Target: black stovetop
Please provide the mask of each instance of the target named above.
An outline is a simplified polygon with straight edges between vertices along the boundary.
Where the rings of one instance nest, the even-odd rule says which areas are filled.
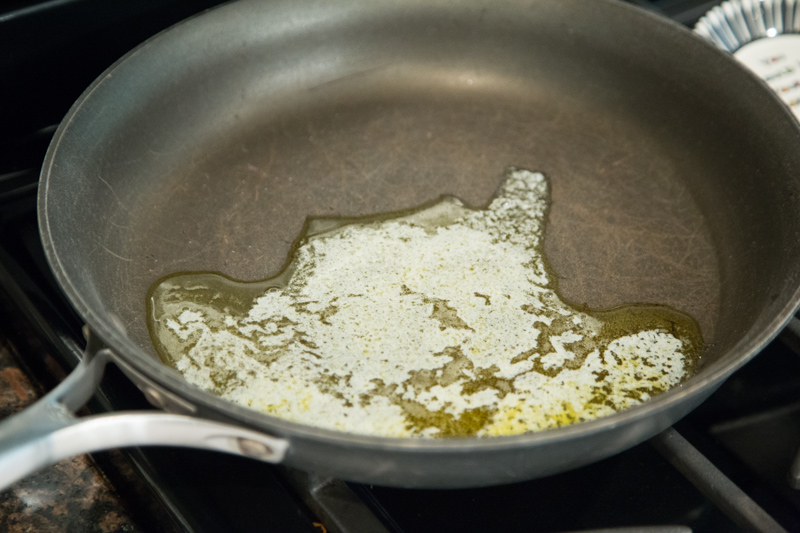
[[[608,459],[580,469],[539,480],[497,487],[457,490],[407,490],[312,479],[300,473],[234,456],[184,449],[154,448],[125,450],[125,456],[156,506],[163,510],[156,525],[144,512],[139,514],[143,530],[234,531],[321,531],[320,522],[330,531],[564,531],[605,528],[682,525],[698,532],[738,530],[733,520],[670,463],[662,448],[645,443]],[[24,1],[0,10],[0,117],[0,221],[0,293],[10,311],[3,327],[29,345],[26,364],[50,386],[44,364],[36,361],[42,346],[66,369],[76,365],[78,354],[72,346],[82,344],[81,322],[65,300],[51,276],[39,242],[35,208],[36,183],[43,154],[60,118],[88,84],[118,57],[157,31],[219,1],[135,0],[111,4],[102,0],[71,0],[40,3]],[[790,347],[796,339],[787,333],[727,381],[711,398],[674,427],[677,431],[788,531],[800,531],[800,494],[786,483],[787,470],[800,445],[800,355]],[[151,409],[140,392],[118,371],[111,367],[90,410]],[[639,0],[632,2],[690,24],[717,2],[697,0]],[[116,486],[123,497],[142,498],[141,493],[128,494],[122,481]],[[110,463],[99,453],[95,459],[101,467]],[[114,483],[114,470],[110,465],[107,474]]]

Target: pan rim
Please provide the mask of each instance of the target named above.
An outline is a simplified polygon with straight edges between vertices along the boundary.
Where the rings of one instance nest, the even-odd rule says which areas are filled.
[[[260,431],[267,433],[274,430],[277,435],[292,438],[312,438],[329,443],[378,447],[388,450],[416,450],[435,453],[440,452],[517,449],[552,444],[571,439],[577,435],[586,436],[606,431],[638,420],[644,416],[658,414],[672,406],[707,392],[747,362],[772,340],[791,319],[800,304],[800,286],[786,299],[786,303],[757,335],[742,340],[730,349],[723,361],[712,364],[704,375],[691,378],[688,382],[642,404],[597,419],[568,426],[518,435],[448,439],[431,439],[384,437],[331,430],[291,421],[256,411],[230,402],[183,381],[161,363],[152,358],[88,303],[76,288],[59,254],[52,232],[48,199],[52,173],[61,143],[68,133],[71,123],[91,96],[120,65],[164,34],[184,25],[205,12],[181,22],[148,39],[115,62],[88,87],[71,108],[55,133],[42,167],[38,200],[38,216],[41,238],[48,263],[59,285],[80,316],[117,356],[160,385],[178,393],[196,405],[204,405],[243,424],[256,425]],[[668,25],[718,54],[720,61],[727,61],[759,83],[764,84],[732,59],[676,23],[643,10],[614,0],[602,0],[609,7],[628,10],[663,25]],[[230,8],[230,2],[209,10],[215,11]],[[786,108],[783,113],[798,125],[795,118]],[[783,106],[777,96],[772,96],[776,104]]]

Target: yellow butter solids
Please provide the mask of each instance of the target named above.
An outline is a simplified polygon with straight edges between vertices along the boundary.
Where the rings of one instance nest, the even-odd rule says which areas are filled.
[[[696,321],[667,307],[631,305],[601,312],[574,307],[559,296],[542,250],[549,195],[548,180],[540,173],[510,168],[493,202],[483,209],[469,209],[453,196],[400,215],[310,222],[282,275],[259,283],[238,283],[218,274],[189,273],[170,276],[154,284],[148,300],[150,334],[162,358],[181,372],[187,381],[229,400],[276,416],[319,427],[387,437],[448,437],[509,435],[561,426],[592,419],[638,404],[673,387],[691,374],[703,347]]]

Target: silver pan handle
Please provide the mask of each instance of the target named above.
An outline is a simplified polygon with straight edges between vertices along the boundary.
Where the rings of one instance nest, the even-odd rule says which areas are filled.
[[[193,417],[148,411],[110,413],[79,418],[73,413],[85,404],[94,393],[108,361],[113,359],[113,354],[105,348],[94,351],[90,343],[83,360],[61,384],[26,410],[0,423],[0,490],[39,469],[75,455],[121,447],[158,445],[197,448],[235,454],[275,463],[282,461],[288,449],[289,442],[235,426]]]

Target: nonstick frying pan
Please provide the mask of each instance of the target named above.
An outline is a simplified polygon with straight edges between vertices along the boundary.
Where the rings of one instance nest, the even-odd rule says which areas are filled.
[[[599,460],[651,437],[693,409],[778,332],[798,306],[800,129],[792,116],[765,86],[727,57],[678,26],[628,5],[604,0],[400,1],[334,1],[234,2],[175,26],[126,55],[88,88],[58,129],[43,168],[38,201],[43,244],[56,278],[92,332],[82,365],[45,400],[0,427],[0,471],[5,484],[43,465],[72,454],[118,446],[160,444],[218,449],[350,480],[408,487],[462,487],[503,483],[543,476]],[[368,214],[408,208],[450,193],[475,206],[486,203],[511,165],[545,173],[552,183],[552,205],[545,247],[565,298],[599,309],[629,302],[668,304],[697,318],[708,346],[697,375],[678,388],[638,406],[602,419],[533,434],[495,438],[391,439],[327,431],[282,420],[234,405],[192,386],[157,359],[144,323],[147,288],[158,278],[177,271],[217,271],[241,280],[263,279],[278,272],[307,216]],[[106,361],[117,363],[163,413],[119,413],[76,419],[72,413],[89,397]]]

